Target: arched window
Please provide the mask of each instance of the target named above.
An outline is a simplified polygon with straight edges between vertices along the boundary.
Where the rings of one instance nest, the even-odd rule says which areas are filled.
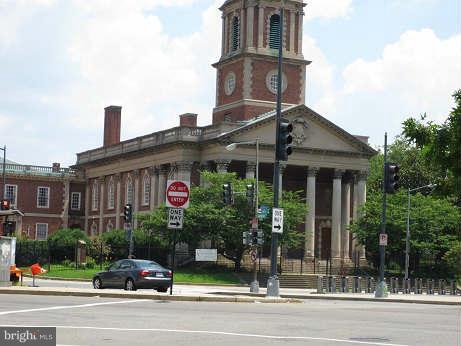
[[[236,51],[239,47],[239,21],[238,17],[234,17],[232,21],[232,36],[231,49],[232,51]]]
[[[278,49],[280,44],[280,16],[277,14],[273,14],[270,18],[270,22],[269,43],[269,47],[273,49]]]
[[[97,181],[95,181],[93,182],[92,193],[92,210],[96,210],[98,209],[99,201],[99,190]]]
[[[127,178],[126,185],[126,204],[130,204],[133,205],[134,197],[134,193],[132,180],[130,176]]]
[[[146,173],[143,178],[143,197],[142,204],[145,205],[149,205],[150,199],[151,186],[150,181],[150,176]]]
[[[107,197],[108,209],[113,209],[115,204],[115,193],[114,186],[114,182],[112,179],[109,181],[108,188],[108,193]]]

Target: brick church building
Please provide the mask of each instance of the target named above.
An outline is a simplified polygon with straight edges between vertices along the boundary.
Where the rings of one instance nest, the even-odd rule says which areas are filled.
[[[103,146],[79,153],[75,165],[57,178],[61,187],[56,187],[61,207],[54,211],[55,215],[66,215],[60,221],[62,226],[77,223],[91,235],[123,227],[123,204],[132,203],[135,213],[147,212],[164,203],[167,179],[191,180],[191,184],[201,184],[199,171],[235,172],[242,177],[255,177],[255,145],[241,145],[231,152],[225,150],[226,144],[260,139],[260,179],[272,183],[275,135],[275,113],[277,82],[277,57],[279,44],[283,44],[282,115],[293,123],[294,152],[282,167],[280,174],[283,190],[303,190],[309,210],[305,217],[304,230],[306,237],[304,248],[306,258],[345,260],[364,258],[364,249],[357,246],[348,229],[351,219],[357,217],[358,209],[366,200],[366,181],[370,158],[376,153],[367,143],[367,137],[352,135],[305,105],[306,70],[311,62],[304,58],[302,49],[303,19],[306,4],[301,0],[285,0],[283,41],[279,43],[280,13],[281,0],[226,0],[220,9],[222,13],[222,46],[220,60],[212,65],[216,70],[216,103],[213,112],[212,125],[197,127],[197,115],[192,113],[179,115],[179,126],[120,142],[120,132],[123,119],[120,106],[105,107],[105,116]],[[74,215],[70,206],[77,191],[79,195],[80,211]]]

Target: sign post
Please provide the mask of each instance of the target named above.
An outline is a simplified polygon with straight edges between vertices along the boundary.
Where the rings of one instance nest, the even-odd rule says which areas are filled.
[[[283,209],[279,208],[273,208],[272,223],[272,233],[276,233],[281,234],[283,233]]]
[[[189,207],[190,187],[190,182],[186,181],[172,180],[167,180],[166,197],[166,206],[169,207],[168,222],[168,228],[174,230],[171,258],[172,264],[172,276],[170,288],[170,295],[172,295],[175,269],[175,258],[177,235],[177,230],[183,228],[184,210]]]

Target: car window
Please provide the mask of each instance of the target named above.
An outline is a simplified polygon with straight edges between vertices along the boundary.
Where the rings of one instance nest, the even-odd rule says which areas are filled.
[[[110,265],[108,268],[108,270],[115,270],[120,268],[120,265],[121,261],[116,261],[118,262],[115,262],[111,264]]]
[[[163,267],[157,263],[153,261],[149,261],[145,260],[146,261],[136,261],[137,266],[138,268],[142,268],[159,269]]]
[[[122,261],[121,261],[120,265],[120,269],[132,269],[133,267],[132,263],[130,261],[124,260]]]

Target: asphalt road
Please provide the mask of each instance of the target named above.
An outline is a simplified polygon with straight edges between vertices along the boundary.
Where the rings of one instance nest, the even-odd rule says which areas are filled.
[[[96,298],[9,295],[0,295],[0,326],[56,326],[59,345],[200,345],[279,345],[283,344],[332,346],[343,345],[360,345],[461,346],[461,308],[457,306],[446,306],[394,303],[364,302],[308,301],[304,303],[283,304],[207,303],[104,299]]]

